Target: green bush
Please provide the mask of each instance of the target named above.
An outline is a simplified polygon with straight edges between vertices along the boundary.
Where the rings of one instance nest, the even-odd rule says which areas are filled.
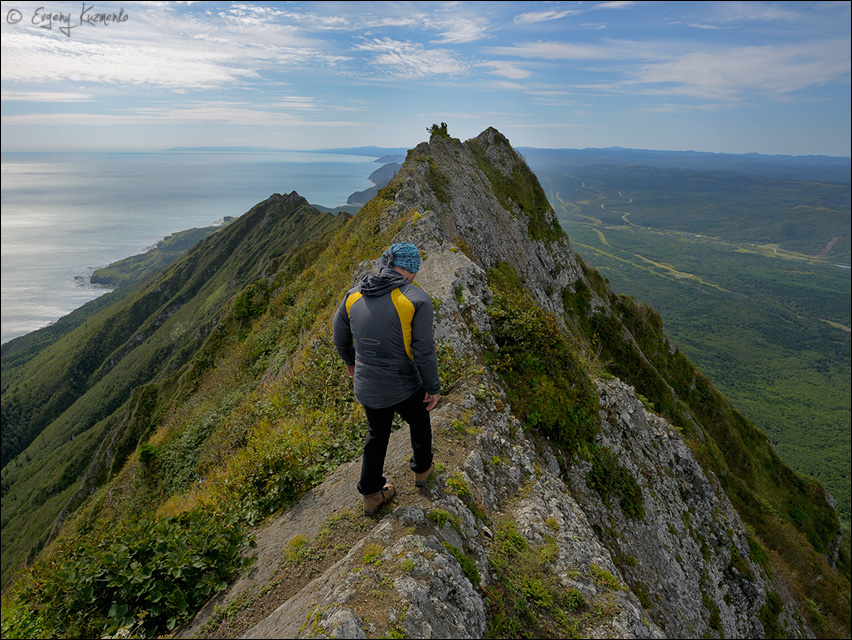
[[[506,286],[513,281],[507,268],[489,273],[489,282],[496,291],[493,304],[488,308],[492,326],[492,335],[498,348],[487,352],[485,358],[505,382],[510,402],[527,429],[539,431],[564,451],[574,455],[593,443],[597,428],[598,400],[596,390],[576,348],[553,316],[540,309],[525,292]]]
[[[166,633],[182,622],[191,618],[212,595],[225,587],[232,576],[251,562],[239,552],[244,545],[255,546],[232,519],[197,511],[158,521],[138,521],[114,531],[103,538],[60,543],[54,554],[40,561],[16,584],[12,597],[26,615],[13,615],[8,624],[5,611],[3,637],[23,637],[36,621],[45,637],[101,637],[126,627],[131,634],[143,637],[155,637]]]
[[[532,545],[518,532],[513,521],[496,522],[493,542],[487,553],[492,580],[482,590],[489,612],[485,638],[521,638],[584,637],[582,628],[592,614],[593,607],[577,589],[566,587],[557,575],[554,564],[546,559],[552,556],[556,543],[552,540],[542,545]]]
[[[443,509],[432,509],[427,515],[428,518],[436,523],[439,528],[444,528],[448,523],[458,530],[461,526],[459,517]]]
[[[453,556],[459,563],[463,573],[469,580],[474,588],[475,589],[479,587],[480,583],[480,577],[478,569],[475,563],[458,548],[451,545],[445,542],[444,546]]]
[[[459,472],[454,472],[451,476],[446,479],[446,484],[448,492],[457,496],[468,505],[473,501],[473,495],[468,484]]]
[[[450,137],[448,133],[447,125],[444,121],[440,125],[434,124],[427,128],[427,132],[432,136],[436,135],[440,137],[446,138]]]
[[[154,463],[158,456],[156,448],[149,443],[144,443],[139,446],[139,461],[146,467],[148,467]]]
[[[258,316],[265,312],[269,303],[269,288],[267,280],[261,279],[251,284],[235,299],[234,306],[234,317],[240,320]]]
[[[766,638],[782,638],[786,637],[782,626],[779,620],[779,616],[783,611],[783,602],[778,594],[772,590],[767,593],[767,601],[758,614],[758,618],[764,627],[765,635]]]
[[[592,456],[592,467],[586,476],[586,484],[597,492],[606,506],[612,508],[612,496],[618,496],[621,509],[627,517],[642,520],[645,515],[644,503],[641,488],[632,473],[618,463],[616,455],[609,448],[594,446]]]

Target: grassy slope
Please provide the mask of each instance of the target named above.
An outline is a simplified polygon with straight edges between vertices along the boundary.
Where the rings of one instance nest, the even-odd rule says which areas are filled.
[[[303,200],[284,207],[272,198],[256,207],[237,223],[201,242],[189,255],[152,282],[94,315],[61,339],[12,370],[4,371],[3,420],[4,435],[17,432],[32,440],[23,453],[3,468],[3,580],[25,557],[33,543],[42,541],[61,508],[78,487],[97,449],[105,445],[106,434],[120,425],[122,410],[133,388],[170,375],[190,359],[233,296],[298,244],[340,225],[346,220],[312,211]]]

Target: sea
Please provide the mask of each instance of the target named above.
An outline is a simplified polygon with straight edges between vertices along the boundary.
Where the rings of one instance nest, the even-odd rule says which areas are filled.
[[[143,153],[68,153],[8,152],[0,153],[2,198],[0,238],[2,245],[2,344],[50,324],[108,290],[91,286],[89,278],[93,271],[121,259],[144,252],[166,236],[182,230],[219,224],[228,216],[238,217],[274,193],[297,192],[313,204],[334,208],[344,205],[351,194],[374,186],[367,177],[378,168],[376,157],[343,153],[263,151],[168,151]]]

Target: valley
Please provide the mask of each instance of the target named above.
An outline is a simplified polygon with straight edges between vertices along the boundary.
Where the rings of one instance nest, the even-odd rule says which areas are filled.
[[[837,501],[843,520],[850,522],[850,337],[849,186],[769,179],[643,167],[571,167],[560,173],[552,166],[537,173],[576,251],[600,270],[617,292],[631,295],[653,306],[662,316],[668,334],[683,351],[769,437],[786,463],[826,484]]]

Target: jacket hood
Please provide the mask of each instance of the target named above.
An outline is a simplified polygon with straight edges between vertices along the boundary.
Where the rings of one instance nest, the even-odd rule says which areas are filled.
[[[359,289],[362,295],[371,297],[375,297],[387,294],[397,288],[409,283],[409,281],[401,274],[388,265],[393,256],[385,254],[381,258],[379,265],[379,273],[365,276],[360,282]]]

